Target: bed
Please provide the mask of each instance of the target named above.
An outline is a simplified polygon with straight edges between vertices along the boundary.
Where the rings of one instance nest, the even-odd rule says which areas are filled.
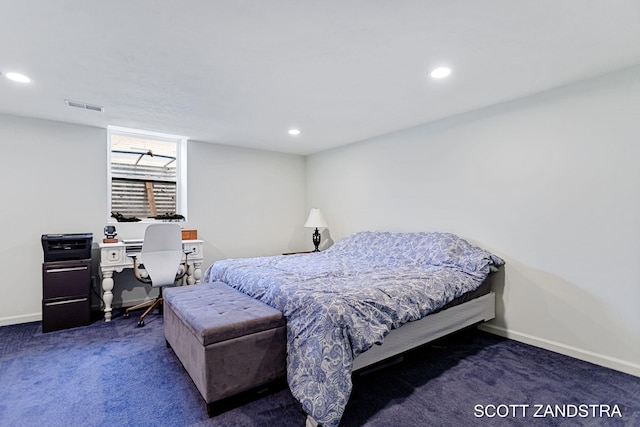
[[[327,250],[317,253],[217,261],[208,268],[204,278],[205,282],[220,281],[281,311],[287,319],[287,380],[293,396],[301,403],[311,422],[327,426],[338,426],[352,389],[351,376],[352,372],[440,336],[493,317],[495,296],[485,283],[491,271],[504,264],[502,259],[450,233],[417,233],[359,232],[341,239]]]

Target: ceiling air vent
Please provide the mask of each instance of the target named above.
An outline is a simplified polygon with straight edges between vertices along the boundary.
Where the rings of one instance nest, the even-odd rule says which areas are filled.
[[[71,100],[65,99],[65,103],[70,107],[80,108],[83,109],[101,112],[105,111],[103,106],[101,106],[88,104]]]

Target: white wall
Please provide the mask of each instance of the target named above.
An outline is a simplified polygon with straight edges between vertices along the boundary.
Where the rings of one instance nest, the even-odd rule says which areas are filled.
[[[0,283],[0,325],[40,320],[42,293],[41,265],[43,258],[40,240],[42,234],[92,232],[96,242],[103,238],[103,228],[107,220],[106,171],[106,130],[42,120],[0,115],[0,141],[3,163],[0,173],[0,190],[5,202],[0,211],[3,226],[0,241],[0,270],[4,274]],[[183,228],[198,229],[199,238],[206,240],[204,265],[208,265],[218,258],[276,254],[303,248],[305,209],[305,158],[298,156],[272,153],[190,141],[188,145],[188,185],[189,221]],[[115,276],[114,306],[136,302],[155,291],[138,283],[126,271]],[[145,224],[116,224],[120,238],[142,237]]]
[[[307,206],[322,207],[334,240],[352,232],[369,229],[408,231],[451,231],[490,250],[507,260],[504,289],[498,289],[498,314],[488,327],[494,332],[640,376],[640,107],[640,68],[636,67],[531,97],[310,156],[307,160]]]
[[[1,209],[2,231],[0,242],[0,270],[3,276],[0,282],[0,324],[17,323],[41,318],[43,251],[40,242],[41,235],[48,233],[68,233],[101,232],[104,222],[106,206],[105,191],[99,192],[95,188],[106,188],[106,173],[100,173],[95,164],[106,164],[106,144],[99,141],[106,141],[106,131],[89,127],[74,126],[53,122],[0,115],[0,143],[3,161],[0,170],[0,187],[4,203]]]
[[[199,237],[205,240],[205,254],[209,261],[227,258],[278,255],[284,252],[301,250],[306,247],[303,238],[306,231],[303,227],[306,216],[305,202],[306,194],[306,183],[305,178],[306,166],[305,157],[203,143],[190,143],[189,148],[189,222],[198,225]]]

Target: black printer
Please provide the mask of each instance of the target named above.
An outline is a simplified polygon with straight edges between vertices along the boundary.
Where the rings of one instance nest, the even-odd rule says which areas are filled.
[[[62,261],[86,259],[90,259],[93,237],[92,233],[78,233],[74,234],[44,234],[41,238],[44,255],[44,262]]]

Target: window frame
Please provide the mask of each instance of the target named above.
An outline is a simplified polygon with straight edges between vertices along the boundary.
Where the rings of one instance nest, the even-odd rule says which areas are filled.
[[[182,215],[185,219],[180,221],[186,222],[188,217],[187,206],[187,147],[188,137],[158,132],[115,126],[107,126],[107,139],[106,143],[107,153],[107,224],[121,224],[116,219],[111,216],[112,208],[112,185],[113,177],[111,163],[111,147],[112,135],[124,135],[134,137],[157,139],[164,140],[176,143],[176,213]],[[159,220],[154,218],[144,217],[138,223],[147,223],[162,222],[165,220]]]

